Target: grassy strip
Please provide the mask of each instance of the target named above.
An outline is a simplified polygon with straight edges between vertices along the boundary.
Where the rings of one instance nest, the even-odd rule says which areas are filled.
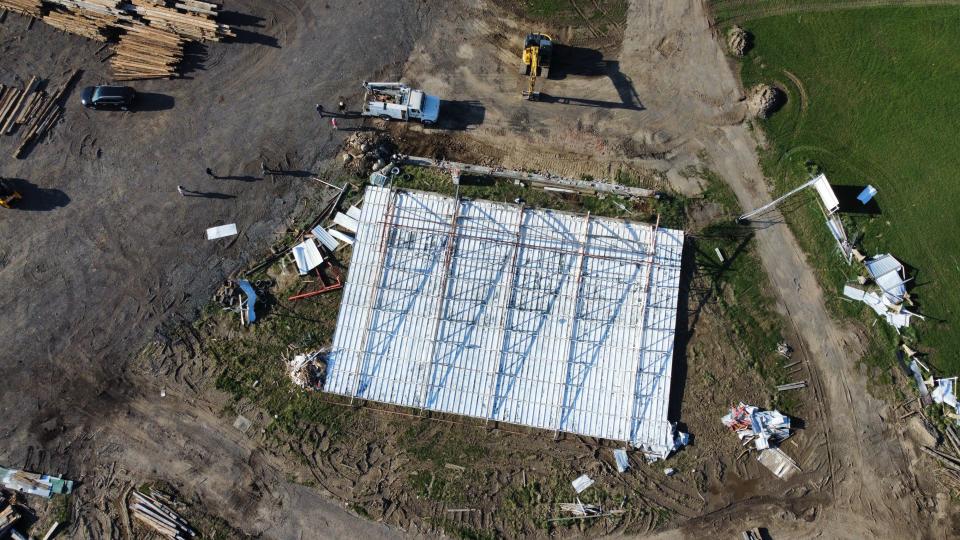
[[[852,236],[868,254],[891,252],[910,267],[916,283],[912,293],[920,311],[930,318],[905,332],[908,343],[920,339],[934,366],[947,373],[960,372],[960,358],[951,353],[960,347],[960,336],[949,323],[960,310],[960,295],[945,294],[960,275],[960,237],[954,233],[960,196],[954,177],[960,165],[960,99],[954,90],[956,82],[953,66],[960,62],[960,51],[954,45],[960,37],[960,9],[952,7],[882,8],[774,17],[751,21],[746,28],[755,35],[755,46],[743,61],[741,74],[746,87],[759,82],[776,82],[789,96],[785,107],[762,124],[771,144],[762,154],[762,165],[778,191],[785,191],[818,170],[825,171],[835,185],[850,186],[851,191],[870,183],[879,189],[880,215],[847,214],[843,217]],[[868,361],[885,365],[893,357],[888,350],[898,336],[883,324],[872,326],[875,317],[859,305],[848,304],[838,298],[843,283],[857,272],[841,262],[815,205],[798,203],[787,208],[786,216],[823,280],[832,309],[839,315],[860,317],[868,326],[875,340]]]

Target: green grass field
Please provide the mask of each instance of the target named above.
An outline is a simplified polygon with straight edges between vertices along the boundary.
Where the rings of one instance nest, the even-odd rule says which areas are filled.
[[[743,61],[741,73],[745,88],[759,82],[774,82],[786,91],[789,99],[781,110],[762,123],[771,147],[763,153],[764,168],[780,193],[797,184],[819,167],[834,185],[878,187],[879,216],[848,215],[843,218],[867,254],[890,252],[912,267],[916,285],[913,291],[920,312],[930,317],[907,332],[908,339],[918,338],[922,347],[932,353],[932,363],[951,375],[960,371],[960,337],[955,320],[960,312],[960,297],[953,288],[960,278],[960,184],[957,179],[960,161],[960,7],[888,7],[828,12],[815,11],[754,19],[743,2],[715,2],[717,20],[740,18],[744,27],[754,35],[754,46]],[[826,280],[824,284],[835,308],[873,320],[858,308],[837,299],[844,279],[855,275],[855,268],[842,264],[815,205],[790,205],[786,214]],[[771,2],[755,2],[760,12]]]

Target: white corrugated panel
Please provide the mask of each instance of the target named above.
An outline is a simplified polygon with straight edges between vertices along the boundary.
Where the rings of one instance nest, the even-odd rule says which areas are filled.
[[[456,200],[434,194],[394,191],[387,188],[368,187],[337,326],[325,390],[343,395],[626,442],[664,456],[672,446],[672,428],[667,418],[683,236],[681,231],[658,229],[655,250],[651,225],[480,201]]]
[[[819,195],[828,215],[832,214],[839,209],[839,201],[831,187],[826,176],[821,174],[815,179],[814,186]]]
[[[325,230],[321,226],[317,226],[310,231],[317,237],[317,240],[329,250],[332,251],[336,250],[339,246],[339,242]]]

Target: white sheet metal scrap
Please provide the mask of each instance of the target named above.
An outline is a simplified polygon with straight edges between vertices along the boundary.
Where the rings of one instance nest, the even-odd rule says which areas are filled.
[[[665,457],[674,447],[673,428],[667,419],[683,237],[683,231],[659,228],[650,225],[476,200],[459,200],[435,194],[368,187],[339,316],[324,390],[346,396],[626,442],[654,457]]]

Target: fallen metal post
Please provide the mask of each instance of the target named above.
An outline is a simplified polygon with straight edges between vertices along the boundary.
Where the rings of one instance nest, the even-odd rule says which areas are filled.
[[[571,190],[582,193],[595,194],[603,193],[623,196],[629,198],[659,198],[659,194],[652,190],[599,181],[573,179],[546,173],[535,173],[504,169],[422,157],[405,156],[396,156],[401,164],[436,168],[447,171],[457,170],[462,174],[469,174],[510,179],[544,187],[551,187],[555,190]]]
[[[774,207],[784,200],[814,184],[819,179],[819,175],[790,191],[767,204],[745,214],[744,214],[737,218],[737,222],[742,222],[747,220],[754,216],[762,213]]]

